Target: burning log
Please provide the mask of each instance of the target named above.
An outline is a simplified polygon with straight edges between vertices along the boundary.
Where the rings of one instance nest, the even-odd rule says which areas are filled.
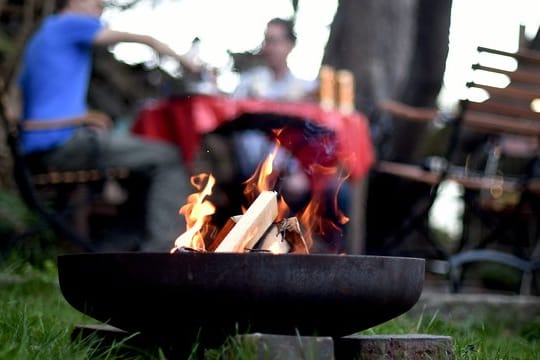
[[[214,252],[243,252],[247,248],[253,248],[262,236],[272,224],[275,220],[278,214],[277,193],[273,191],[262,191],[259,195],[221,242],[216,248]]]
[[[242,215],[238,215],[230,217],[220,230],[209,246],[208,246],[207,250],[211,252],[214,252],[218,246],[232,229],[239,221],[242,217]]]
[[[184,251],[237,252],[242,253],[249,251],[265,251],[275,253],[292,253],[307,254],[312,243],[312,231],[316,228],[322,232],[326,225],[335,226],[330,220],[326,220],[320,217],[321,201],[321,196],[313,197],[310,202],[299,214],[299,218],[293,217],[283,220],[277,224],[278,219],[283,219],[290,210],[282,197],[278,203],[277,193],[271,189],[276,188],[276,182],[279,171],[273,170],[273,163],[280,145],[276,144],[275,148],[247,181],[244,193],[247,199],[252,199],[255,194],[259,194],[246,211],[244,215],[230,218],[217,235],[213,236],[215,227],[209,223],[211,217],[215,212],[216,208],[209,200],[215,180],[211,174],[201,174],[191,177],[192,185],[200,191],[189,196],[185,205],[181,207],[180,212],[186,219],[186,231],[175,240],[174,246],[171,252]],[[353,98],[351,94],[352,76],[346,72],[340,72],[340,77],[345,86],[340,97],[345,108],[350,105]],[[321,165],[321,175],[326,175],[325,170],[335,174],[336,168],[327,168]],[[300,223],[306,232],[305,239],[302,233]],[[348,220],[344,215],[343,219],[342,224]]]
[[[274,223],[260,241],[259,249],[271,252],[275,254],[292,253],[306,254],[309,253],[309,248],[302,234],[300,223],[296,217],[292,217],[290,218],[284,219],[278,223]]]
[[[274,223],[263,236],[259,242],[258,249],[262,251],[270,252],[275,254],[279,254],[288,253],[291,249],[291,245],[287,242],[279,224]]]
[[[281,232],[284,236],[286,240],[289,244],[291,248],[290,253],[309,254],[309,247],[306,242],[303,236],[300,224],[296,217],[292,217],[283,220],[280,222],[280,226]]]
[[[292,253],[305,254],[309,254],[309,247],[304,239],[299,221],[296,217],[292,217],[283,220],[277,223],[273,223],[256,243],[254,248],[248,250],[254,251],[269,252],[276,254]],[[222,228],[212,243],[208,248],[208,251],[214,251],[232,229],[239,221],[242,217],[242,214],[229,218],[227,222]]]

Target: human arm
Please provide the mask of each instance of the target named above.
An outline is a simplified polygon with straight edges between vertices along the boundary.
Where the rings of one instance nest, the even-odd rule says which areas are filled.
[[[200,72],[200,66],[194,63],[187,57],[177,53],[167,45],[151,36],[133,33],[118,31],[107,28],[102,28],[96,35],[93,40],[93,44],[101,46],[105,46],[117,44],[123,42],[127,42],[143,44],[148,46],[155,50],[159,54],[163,56],[170,56],[179,62],[181,66],[191,72],[196,73]]]
[[[437,109],[422,107],[414,107],[397,101],[391,100],[382,100],[378,105],[380,109],[394,115],[406,118],[411,120],[424,121],[432,121],[437,117],[438,113]]]
[[[97,111],[90,111],[85,114],[80,116],[69,118],[44,121],[35,119],[28,119],[23,122],[23,128],[26,130],[44,130],[78,126],[87,126],[96,129],[100,129],[104,130],[112,128],[112,119],[105,113]]]
[[[6,117],[8,122],[12,125],[16,124],[19,120],[21,116],[22,110],[21,91],[18,85],[10,86],[1,96],[2,105],[4,109],[4,114]]]

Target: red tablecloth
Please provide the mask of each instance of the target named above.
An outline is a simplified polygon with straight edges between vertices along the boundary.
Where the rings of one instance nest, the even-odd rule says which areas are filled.
[[[356,180],[361,178],[368,172],[374,161],[374,153],[367,120],[361,113],[344,114],[337,111],[328,111],[313,103],[304,103],[282,102],[248,99],[237,100],[226,97],[220,97],[201,95],[196,95],[183,98],[162,100],[146,107],[139,114],[132,129],[133,133],[150,138],[168,141],[180,145],[186,163],[190,164],[199,148],[201,135],[214,130],[221,125],[234,120],[244,113],[270,113],[303,118],[331,130],[336,136],[337,141],[336,160],[343,164],[349,171],[351,180]]]

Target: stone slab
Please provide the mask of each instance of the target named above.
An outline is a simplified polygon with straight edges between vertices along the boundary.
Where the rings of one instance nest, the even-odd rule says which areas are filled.
[[[303,360],[307,359],[318,360],[334,360],[334,343],[332,337],[322,337],[294,336],[253,333],[254,334],[238,335],[237,337],[240,341],[249,346],[255,354],[254,359],[267,360]]]
[[[444,336],[421,334],[408,334],[404,335],[353,335],[337,339],[335,339],[335,358],[338,360],[351,360],[355,359],[370,360],[402,359],[407,360],[411,359],[418,360],[428,359],[441,360],[454,359],[453,340],[451,336]]]
[[[453,339],[448,336],[429,335],[423,334],[391,335],[353,335],[340,338],[305,336],[279,335],[256,333],[239,335],[235,337],[235,342],[250,359],[265,360],[344,360],[363,359],[367,360],[396,359],[454,359]],[[98,336],[101,340],[100,345],[106,347],[115,342],[124,342],[133,349],[145,349],[148,353],[157,352],[158,346],[148,339],[132,335],[122,330],[106,325],[81,325],[74,328],[73,338],[91,336]],[[162,348],[170,358],[181,358],[192,349],[173,348]],[[231,358],[238,349],[234,346],[229,349]],[[125,355],[137,355],[129,352],[129,347]]]

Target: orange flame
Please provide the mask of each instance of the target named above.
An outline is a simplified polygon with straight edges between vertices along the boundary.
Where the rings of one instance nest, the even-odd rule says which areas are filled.
[[[315,236],[324,241],[328,235],[341,232],[340,225],[346,224],[349,220],[338,207],[338,195],[343,184],[349,176],[338,176],[339,180],[335,180],[340,168],[336,166],[325,166],[318,164],[313,164],[306,170],[312,181],[311,199],[307,206],[294,215],[298,220],[302,231],[303,241],[308,252],[314,244]],[[215,184],[215,178],[210,174],[202,173],[191,178],[191,183],[199,192],[189,195],[186,204],[181,207],[179,213],[184,215],[186,220],[186,231],[175,240],[171,253],[181,248],[189,248],[199,251],[205,251],[205,237],[209,236],[210,227],[209,222],[216,209],[214,205],[207,199],[212,193],[212,189]],[[251,204],[262,191],[273,191],[279,179],[280,169],[276,169],[275,164],[280,164],[280,143],[276,141],[275,147],[259,165],[251,177],[243,183],[246,200]],[[278,200],[278,215],[274,222],[278,222],[289,216],[291,210],[281,195]],[[278,245],[274,244],[270,251],[280,252]],[[329,188],[336,191],[329,196]]]
[[[185,215],[186,225],[186,231],[179,236],[174,242],[174,246],[171,250],[171,254],[183,247],[203,251],[205,250],[205,246],[204,237],[208,231],[208,223],[211,217],[215,212],[215,206],[206,198],[212,194],[212,189],[215,183],[215,179],[211,174],[201,173],[190,178],[191,184],[200,192],[191,194],[187,197],[187,203],[180,208],[179,213]],[[202,186],[206,182],[205,187]]]
[[[279,149],[279,145],[277,143],[273,150],[257,168],[250,178],[249,178],[243,183],[245,186],[244,194],[250,203],[263,191],[272,191],[277,180],[277,174],[273,168],[273,163]]]
[[[269,153],[265,160],[260,164],[250,178],[247,179],[243,184],[245,185],[244,194],[250,204],[261,192],[274,190],[278,179],[279,173],[274,167],[274,162],[280,149],[280,145],[277,139],[275,145],[271,153]],[[289,212],[289,206],[282,197],[279,197],[278,202],[278,214],[276,221],[282,220]],[[279,130],[275,130],[276,133],[279,133]],[[245,213],[245,208],[242,209]]]
[[[282,220],[286,217],[290,210],[289,206],[283,198],[284,197],[280,197],[278,201],[278,214],[276,218],[276,222],[278,222]]]
[[[349,176],[341,177],[338,183],[332,196],[332,200],[331,204],[327,204],[325,197],[325,188],[319,188],[315,189],[308,205],[296,215],[302,227],[305,240],[308,248],[312,247],[315,233],[323,238],[329,232],[341,232],[337,224],[344,225],[350,220],[339,208],[338,203],[338,195],[344,182]],[[337,175],[338,167],[325,167],[318,165],[312,168],[316,175],[321,177]],[[328,213],[324,207],[329,205],[332,207],[330,213],[334,213],[335,222],[326,217]]]

